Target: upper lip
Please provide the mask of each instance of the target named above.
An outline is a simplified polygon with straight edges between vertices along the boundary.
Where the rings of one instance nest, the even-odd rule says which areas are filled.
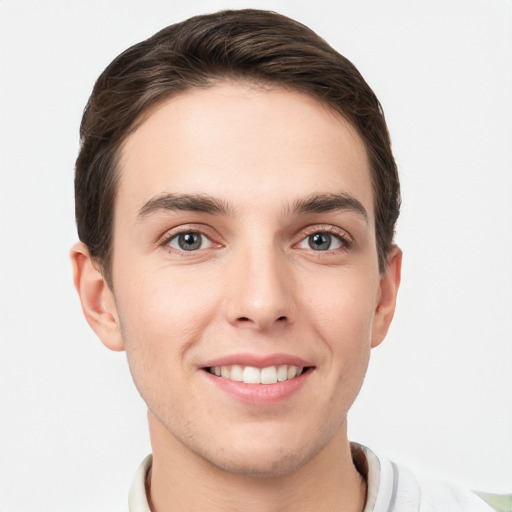
[[[218,366],[231,366],[236,364],[243,366],[250,366],[258,368],[263,368],[271,366],[290,365],[300,367],[309,367],[314,365],[311,362],[294,355],[279,353],[263,355],[244,353],[239,354],[231,354],[215,358],[207,361],[201,365],[202,368],[206,368]]]

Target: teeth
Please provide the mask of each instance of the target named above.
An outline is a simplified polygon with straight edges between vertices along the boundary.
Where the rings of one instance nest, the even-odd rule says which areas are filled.
[[[241,366],[237,365],[233,365],[231,368],[231,372],[230,373],[226,378],[228,378],[234,381],[237,381],[242,382],[243,380],[243,369]]]
[[[243,382],[245,383],[256,384],[260,384],[261,380],[261,373],[259,369],[254,367],[247,366],[243,371]]]
[[[277,380],[281,382],[282,381],[286,381],[288,378],[288,367],[285,365],[281,365],[277,370]]]
[[[303,372],[303,368],[290,365],[271,366],[263,368],[258,368],[249,366],[234,365],[230,366],[217,366],[209,368],[209,371],[216,376],[250,384],[272,384],[285,381],[299,376]]]
[[[273,384],[277,382],[277,370],[275,366],[270,366],[272,367],[267,367],[262,369],[261,372],[261,384]]]

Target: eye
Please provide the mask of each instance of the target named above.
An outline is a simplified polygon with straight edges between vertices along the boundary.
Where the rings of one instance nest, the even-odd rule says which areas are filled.
[[[316,232],[309,235],[303,240],[297,246],[302,249],[311,249],[315,251],[325,251],[338,249],[342,247],[345,243],[341,237],[329,233],[323,232]]]
[[[201,249],[205,249],[211,246],[212,242],[204,235],[200,233],[196,232],[185,232],[177,235],[171,238],[167,243],[167,245],[175,249],[183,251],[195,251]]]

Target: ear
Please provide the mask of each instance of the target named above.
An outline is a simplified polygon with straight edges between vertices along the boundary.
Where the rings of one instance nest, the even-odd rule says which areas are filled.
[[[374,319],[372,341],[372,348],[378,346],[385,338],[394,315],[397,296],[401,278],[402,251],[397,246],[393,246],[388,256],[387,266],[385,272],[381,275],[380,279],[378,301]]]
[[[73,270],[74,284],[79,296],[85,318],[106,347],[115,351],[124,350],[124,344],[122,339],[119,320],[114,296],[97,265],[92,259],[86,246],[82,242],[78,242],[72,247],[70,254]]]

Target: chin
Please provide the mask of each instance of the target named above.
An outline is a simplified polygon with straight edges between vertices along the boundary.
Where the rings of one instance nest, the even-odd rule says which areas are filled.
[[[286,476],[295,472],[317,456],[323,447],[322,443],[308,443],[290,443],[290,439],[285,439],[283,443],[278,439],[267,439],[263,436],[255,443],[253,438],[250,443],[242,443],[235,440],[228,446],[202,455],[205,460],[218,468],[230,473],[248,477],[271,478]]]
[[[292,474],[305,464],[310,459],[303,454],[289,453],[274,453],[267,456],[263,454],[259,454],[255,457],[247,456],[247,454],[240,454],[227,460],[223,457],[216,460],[211,459],[208,461],[223,471],[242,476],[255,478],[273,478],[285,476]]]

